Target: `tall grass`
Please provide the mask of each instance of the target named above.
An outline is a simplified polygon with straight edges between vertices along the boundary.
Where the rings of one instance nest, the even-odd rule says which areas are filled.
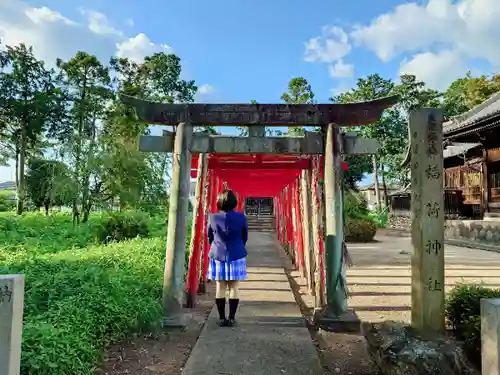
[[[22,355],[22,374],[45,375],[70,375],[91,374],[103,351],[105,345],[119,339],[128,333],[146,328],[158,321],[161,316],[161,291],[163,271],[166,222],[164,218],[149,218],[149,238],[139,238],[107,245],[100,244],[98,233],[106,219],[106,215],[93,216],[88,224],[73,227],[71,217],[67,215],[44,216],[31,214],[20,217],[4,213],[0,217],[0,274],[22,273],[26,276],[24,321]]]

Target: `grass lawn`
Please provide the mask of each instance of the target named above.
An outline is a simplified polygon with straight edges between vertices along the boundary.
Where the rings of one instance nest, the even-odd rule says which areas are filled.
[[[161,218],[148,218],[149,236],[106,245],[99,244],[97,233],[105,221],[107,215],[93,215],[89,223],[73,228],[70,216],[61,214],[48,217],[37,214],[27,214],[21,217],[4,213],[0,215],[0,274],[24,273],[26,280],[22,357],[22,374],[72,375],[90,374],[100,358],[106,344],[117,340],[129,333],[149,327],[161,318],[161,291],[163,271],[166,222]]]

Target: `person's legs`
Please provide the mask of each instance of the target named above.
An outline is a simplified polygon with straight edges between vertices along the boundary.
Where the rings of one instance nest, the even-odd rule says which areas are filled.
[[[235,317],[239,303],[239,281],[237,280],[233,280],[228,282],[229,290],[229,322],[234,325]]]
[[[225,323],[227,319],[226,318],[225,310],[226,300],[226,293],[228,286],[228,282],[223,280],[217,280],[216,283],[216,305],[218,310],[220,322],[220,324]]]

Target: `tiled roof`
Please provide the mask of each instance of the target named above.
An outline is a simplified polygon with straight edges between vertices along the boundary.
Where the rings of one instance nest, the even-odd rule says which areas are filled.
[[[465,153],[470,150],[481,145],[480,143],[454,143],[454,144],[447,146],[443,151],[443,155],[445,159]]]
[[[372,184],[364,185],[358,187],[358,190],[362,191],[375,189],[375,185],[373,182]],[[390,190],[398,190],[402,188],[398,186],[388,185],[387,185],[387,189]],[[383,187],[382,183],[379,183],[379,186],[382,191]]]
[[[445,134],[454,131],[470,127],[476,124],[493,116],[500,115],[500,92],[494,94],[488,99],[482,103],[463,114],[454,117],[449,121],[445,122],[443,125],[443,130]]]

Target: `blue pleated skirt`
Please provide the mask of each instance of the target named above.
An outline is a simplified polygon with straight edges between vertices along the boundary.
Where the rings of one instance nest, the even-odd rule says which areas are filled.
[[[224,281],[228,281],[245,280],[247,276],[246,258],[242,258],[234,261],[228,262],[221,262],[210,258],[207,278],[211,280]]]

